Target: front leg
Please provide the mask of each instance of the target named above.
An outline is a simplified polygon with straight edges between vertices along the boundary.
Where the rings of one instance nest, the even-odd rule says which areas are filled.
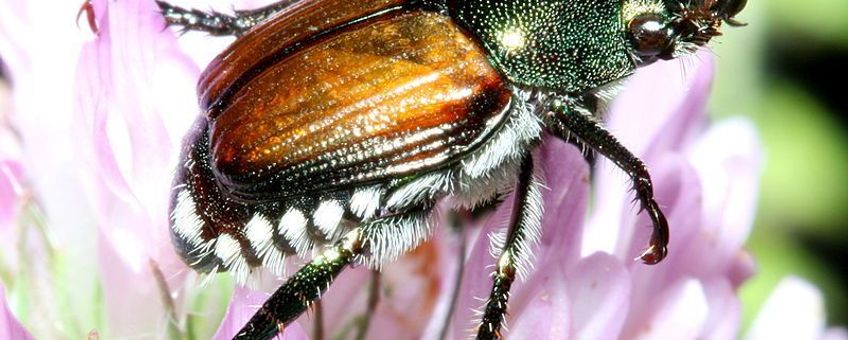
[[[207,12],[194,9],[187,9],[173,5],[165,1],[155,0],[163,16],[169,26],[181,26],[183,31],[203,31],[215,36],[240,35],[258,23],[274,15],[300,0],[285,0],[277,2],[261,8],[250,10],[236,10],[234,15],[229,15],[213,11]]]
[[[652,221],[653,231],[649,245],[639,257],[647,264],[657,264],[667,256],[667,246],[669,239],[669,233],[667,221],[665,217],[654,198],[653,187],[649,172],[645,164],[627,149],[593,116],[591,112],[576,101],[564,98],[556,98],[549,105],[549,111],[545,116],[545,122],[551,132],[563,139],[575,138],[610,160],[623,170],[631,177],[636,195],[641,204],[641,209],[647,211]]]

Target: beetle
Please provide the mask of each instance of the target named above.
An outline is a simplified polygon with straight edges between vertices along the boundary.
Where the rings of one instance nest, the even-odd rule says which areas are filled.
[[[346,266],[360,262],[375,268],[409,251],[431,235],[435,202],[449,196],[457,209],[473,209],[511,190],[516,199],[477,336],[482,339],[500,338],[511,285],[531,265],[529,254],[540,233],[542,180],[536,175],[531,152],[545,133],[585,146],[610,159],[631,177],[636,198],[654,226],[649,244],[640,257],[647,264],[659,263],[667,254],[669,232],[666,220],[653,195],[653,185],[647,167],[605,130],[600,120],[604,105],[619,84],[641,66],[690,54],[719,34],[721,24],[743,25],[734,18],[747,5],[745,0],[328,0],[302,1],[286,0],[253,10],[235,11],[234,15],[188,9],[157,1],[167,24],[218,35],[232,35],[238,38],[206,67],[198,83],[200,109],[205,113],[186,139],[171,205],[171,233],[176,250],[192,268],[202,272],[231,271],[242,283],[252,268],[264,266],[280,274],[285,256],[322,251],[274,293],[235,337],[248,339],[273,337],[308,308]]]

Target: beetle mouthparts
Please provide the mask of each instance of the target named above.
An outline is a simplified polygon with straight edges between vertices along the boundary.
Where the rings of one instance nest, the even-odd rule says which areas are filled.
[[[723,21],[729,25],[735,27],[745,26],[748,24],[735,19],[735,16],[741,12],[747,6],[747,0],[706,0],[703,8],[709,10],[715,20]]]

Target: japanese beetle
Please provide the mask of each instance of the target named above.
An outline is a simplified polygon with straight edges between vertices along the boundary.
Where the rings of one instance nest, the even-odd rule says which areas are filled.
[[[236,12],[234,16],[183,9],[163,2],[158,3],[168,24],[219,35],[237,35],[238,39],[209,65],[199,80],[200,107],[205,113],[187,139],[172,203],[172,235],[177,250],[191,267],[204,272],[229,270],[242,282],[253,267],[265,266],[279,273],[286,255],[323,251],[275,292],[236,337],[241,338],[269,338],[302,313],[344,267],[359,261],[376,268],[419,245],[432,231],[432,209],[439,199],[449,196],[461,209],[472,208],[512,189],[516,199],[509,232],[495,270],[494,284],[478,332],[478,338],[499,338],[511,284],[529,265],[529,253],[540,232],[542,180],[535,175],[531,152],[545,132],[589,147],[621,167],[632,179],[636,197],[653,222],[653,235],[641,259],[651,265],[666,257],[669,234],[666,220],[655,200],[648,168],[604,129],[597,119],[605,93],[641,66],[690,53],[717,35],[722,22],[739,25],[733,18],[745,7],[746,0],[337,0],[285,1],[254,10]]]

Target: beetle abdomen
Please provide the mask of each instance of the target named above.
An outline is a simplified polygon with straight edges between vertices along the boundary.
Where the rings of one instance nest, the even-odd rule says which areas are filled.
[[[511,94],[496,71],[490,66],[482,49],[447,17],[431,12],[398,10],[365,21],[322,39],[318,43],[305,46],[264,69],[235,92],[211,124],[211,145],[212,167],[218,179],[228,192],[242,199],[263,201],[355,186],[404,176],[441,167],[478,146],[500,121]]]
[[[344,191],[313,197],[304,197],[285,201],[254,204],[237,201],[223,192],[213,176],[209,162],[208,145],[208,124],[205,118],[200,118],[196,126],[195,133],[188,137],[183,155],[184,165],[178,170],[171,208],[171,233],[177,251],[191,267],[203,272],[226,270],[232,271],[242,283],[250,268],[263,265],[278,274],[282,273],[285,256],[294,254],[307,255],[317,245],[338,239],[347,227],[376,212],[377,206],[357,206],[375,200],[366,198],[355,198],[356,192]]]

